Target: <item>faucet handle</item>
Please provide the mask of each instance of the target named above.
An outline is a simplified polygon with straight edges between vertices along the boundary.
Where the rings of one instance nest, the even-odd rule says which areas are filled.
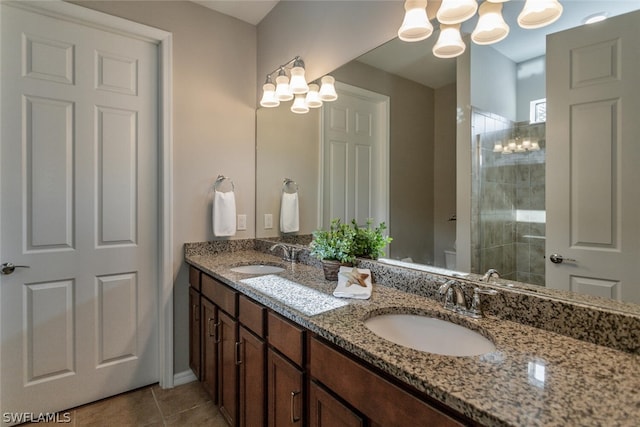
[[[470,317],[479,318],[485,317],[483,312],[482,307],[481,295],[497,295],[499,291],[492,289],[485,289],[476,287],[473,294],[471,307],[469,310]]]

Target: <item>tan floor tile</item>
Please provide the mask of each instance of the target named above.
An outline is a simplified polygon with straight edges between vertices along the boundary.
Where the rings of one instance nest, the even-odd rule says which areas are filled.
[[[141,389],[136,390],[80,407],[76,409],[76,426],[140,426],[163,425],[162,418],[154,398],[150,387],[146,387]]]
[[[157,385],[152,388],[154,394],[160,408],[161,412],[165,419],[173,416],[179,413],[196,407],[205,403],[212,402],[210,397],[199,382],[195,381],[190,383],[179,386],[172,389],[163,389]]]
[[[214,427],[229,427],[212,401],[210,401],[194,408],[180,413],[171,417],[165,419],[167,426],[182,426],[197,427],[201,426]]]

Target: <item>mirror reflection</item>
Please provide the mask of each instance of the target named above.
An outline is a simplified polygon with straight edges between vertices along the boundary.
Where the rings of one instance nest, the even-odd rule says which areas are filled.
[[[316,228],[326,226],[332,217],[373,217],[375,222],[386,221],[393,241],[386,256],[393,259],[480,273],[495,267],[503,278],[539,285],[545,285],[545,157],[546,153],[545,98],[545,34],[581,25],[582,18],[607,9],[612,16],[640,8],[636,2],[566,2],[563,17],[550,27],[524,32],[512,24],[509,38],[493,46],[466,45],[469,53],[466,65],[459,60],[434,58],[430,50],[437,37],[437,30],[428,40],[408,44],[395,39],[330,73],[335,77],[340,97],[336,103],[302,116],[292,114],[287,108],[269,109],[260,108],[257,113],[257,172],[256,233],[258,238],[274,238],[283,236],[278,227],[283,178],[295,179],[299,187],[299,231],[293,234],[309,236]],[[351,98],[364,99],[369,92],[380,95],[380,99],[370,101],[374,108],[388,109],[387,127],[379,130],[386,157],[382,160],[370,156],[369,161],[384,161],[387,168],[374,167],[368,171],[370,175],[387,174],[380,186],[368,183],[368,199],[354,201],[368,208],[348,210],[346,202],[336,207],[334,198],[351,201],[355,190],[334,193],[338,182],[327,181],[327,176],[335,176],[335,150],[331,150],[331,128]],[[471,80],[492,82],[485,87],[476,84],[470,96],[472,108],[470,137],[471,161],[461,164],[456,151],[460,113],[458,106],[460,86],[461,67],[467,67]],[[456,237],[458,213],[456,180],[471,174],[469,236],[463,239]],[[515,86],[502,85],[499,91],[490,91],[505,78],[495,64],[505,64],[514,72]],[[506,22],[514,23],[518,12],[514,1],[503,4]],[[470,22],[463,32],[470,33],[476,23]],[[460,240],[470,243],[460,249]]]

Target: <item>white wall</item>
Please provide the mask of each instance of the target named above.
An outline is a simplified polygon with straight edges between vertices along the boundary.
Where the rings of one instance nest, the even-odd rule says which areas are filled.
[[[210,189],[218,173],[231,176],[235,184],[238,213],[247,213],[247,231],[237,233],[236,238],[254,238],[255,179],[256,27],[187,1],[81,1],[80,5],[168,31],[173,32],[174,146],[174,284],[174,368],[177,373],[188,370],[188,271],[183,259],[183,243],[212,240]]]
[[[539,99],[546,98],[546,56],[540,56],[517,64],[516,70],[517,86],[517,109],[516,122],[529,121],[530,117],[530,102]]]
[[[516,64],[512,61],[491,47],[478,45],[471,43],[469,47],[471,58],[471,101],[473,106],[485,111],[491,112],[514,121],[516,120],[516,99],[517,95],[516,84]]]

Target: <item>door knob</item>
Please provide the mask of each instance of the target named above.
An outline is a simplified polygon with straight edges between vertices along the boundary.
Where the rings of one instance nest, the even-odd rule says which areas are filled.
[[[6,262],[1,265],[1,267],[0,272],[3,274],[8,275],[13,273],[16,268],[30,268],[30,266],[18,265],[14,265],[14,264],[10,262]]]
[[[549,257],[552,263],[559,264],[564,262],[562,261],[574,262],[578,262],[574,259],[562,257],[564,256],[557,254],[553,254]]]

